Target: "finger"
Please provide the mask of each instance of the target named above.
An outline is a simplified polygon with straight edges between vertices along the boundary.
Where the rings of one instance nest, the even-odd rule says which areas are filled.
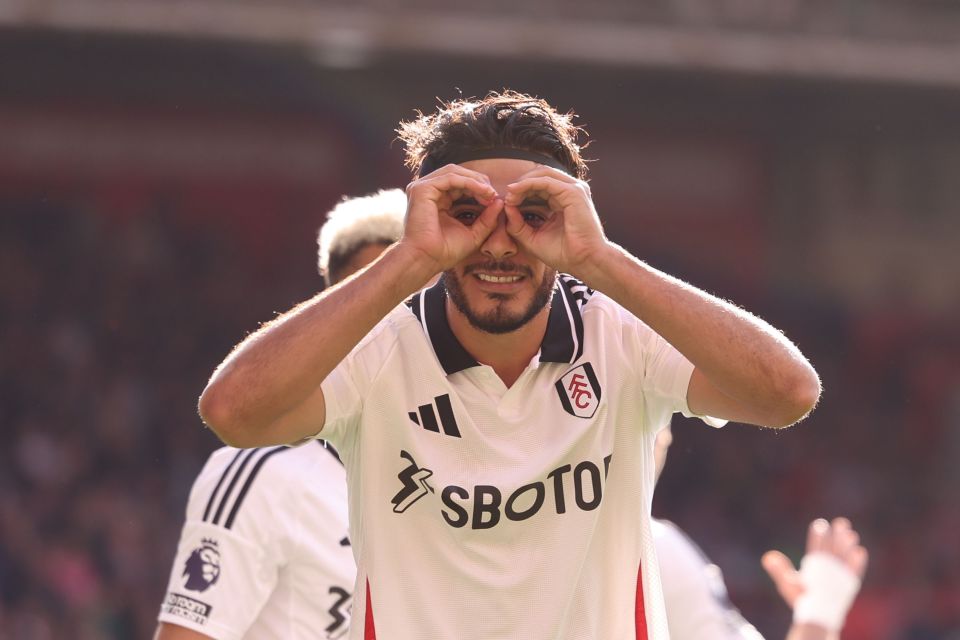
[[[548,199],[569,197],[579,187],[579,183],[568,182],[559,180],[551,176],[536,176],[522,179],[507,185],[507,193],[503,196],[506,203],[512,205],[520,205],[529,193],[542,193],[547,195]]]
[[[858,545],[849,553],[846,559],[847,566],[860,578],[862,579],[866,571],[869,559],[869,555],[867,551],[864,547]]]
[[[858,532],[852,529],[847,532],[848,545],[847,543],[847,549],[854,547],[860,543],[860,536]]]
[[[469,228],[478,246],[482,244],[491,234],[495,229],[499,222],[499,218],[503,208],[503,200],[497,197],[484,209]]]
[[[420,177],[421,180],[435,178],[444,175],[454,173],[470,177],[476,180],[490,184],[489,176],[483,173],[469,169],[461,165],[451,163],[443,166],[430,173]]]
[[[507,219],[507,231],[512,235],[517,236],[526,231],[525,227],[527,227],[522,215],[517,206],[505,204],[504,207]]]
[[[830,550],[830,525],[826,520],[821,518],[813,521],[808,528],[807,545],[807,553]]]
[[[419,181],[419,185],[413,189],[411,193],[415,193],[419,188],[430,189],[434,200],[456,191],[467,192],[474,196],[482,205],[489,205],[497,197],[497,193],[490,184],[459,172],[450,172]]]
[[[791,608],[797,597],[802,593],[803,589],[798,572],[791,561],[782,553],[778,551],[769,551],[760,558],[762,565],[774,583],[779,593]]]
[[[561,170],[545,165],[537,165],[536,167],[520,176],[520,180],[533,177],[552,177],[560,181],[574,183],[579,181],[579,179]]]
[[[504,209],[507,220],[506,231],[522,245],[526,245],[535,233],[534,229],[529,225],[525,221],[522,213],[517,206],[504,204]]]
[[[832,552],[843,560],[847,555],[859,542],[859,534],[853,530],[849,520],[845,518],[837,518],[833,520],[832,529]]]

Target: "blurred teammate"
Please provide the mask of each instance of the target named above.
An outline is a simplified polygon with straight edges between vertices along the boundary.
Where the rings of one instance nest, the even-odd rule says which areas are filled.
[[[227,639],[325,640],[345,637],[349,629],[351,597],[356,569],[347,534],[346,474],[333,449],[318,441],[294,448],[280,447],[245,450],[226,447],[213,453],[193,485],[187,507],[186,519],[159,620],[156,640]],[[345,199],[330,212],[318,238],[320,271],[329,287],[361,268],[401,235],[406,198],[401,190],[392,190],[361,198]]]
[[[787,640],[837,640],[846,615],[858,592],[867,563],[867,552],[859,543],[859,536],[846,518],[838,518],[829,523],[824,519],[811,522],[807,536],[806,552],[799,572],[787,557],[779,551],[769,551],[763,557],[763,564],[784,600],[794,611],[794,622],[787,635]],[[762,640],[761,636],[730,602],[721,572],[683,531],[670,522],[654,518],[651,526],[659,560],[668,622],[671,640]],[[672,438],[670,427],[658,433],[656,444],[657,476],[661,473]]]
[[[358,567],[352,638],[459,638],[662,638],[667,631],[649,526],[654,477],[653,438],[675,412],[781,427],[804,417],[819,397],[819,381],[811,366],[788,340],[759,319],[647,266],[606,239],[592,201],[570,117],[531,97],[509,93],[474,101],[459,101],[401,127],[409,164],[416,176],[410,185],[403,237],[364,271],[267,324],[240,344],[214,373],[199,402],[204,419],[225,441],[249,447],[322,436],[334,443],[346,462],[352,535]],[[416,292],[437,274],[443,274],[438,285]]]

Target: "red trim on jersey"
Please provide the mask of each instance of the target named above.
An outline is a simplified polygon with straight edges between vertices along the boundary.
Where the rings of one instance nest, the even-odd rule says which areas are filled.
[[[638,569],[637,579],[636,598],[635,618],[636,640],[648,640],[647,624],[645,610],[645,604],[643,590],[642,565]]]
[[[376,635],[373,612],[370,592],[369,579],[366,582],[366,607],[364,631],[364,640],[376,640]]]

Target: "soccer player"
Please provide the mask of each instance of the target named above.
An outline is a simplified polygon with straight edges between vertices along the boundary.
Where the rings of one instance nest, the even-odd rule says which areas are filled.
[[[352,540],[358,564],[351,638],[459,638],[665,638],[667,630],[650,531],[654,437],[675,412],[782,428],[804,417],[818,401],[820,386],[816,373],[792,343],[763,321],[643,263],[605,238],[589,189],[575,125],[544,101],[508,91],[478,100],[459,100],[400,126],[412,172],[403,236],[366,269],[287,312],[246,338],[214,372],[200,399],[200,414],[222,439],[236,446],[262,446],[322,436],[334,444],[346,463]],[[438,273],[439,283],[420,291]]]
[[[213,453],[193,485],[187,507],[186,519],[159,618],[156,640],[236,639],[327,640],[345,637],[349,630],[351,595],[356,571],[347,533],[346,475],[334,450],[317,441],[296,448],[280,447],[246,450],[224,447]],[[345,199],[329,212],[318,238],[320,271],[329,287],[363,267],[401,235],[407,196],[396,188],[361,198]]]
[[[868,560],[867,550],[859,544],[859,536],[846,518],[837,518],[830,522],[818,518],[808,528],[806,552],[798,572],[787,557],[779,551],[769,551],[762,557],[762,563],[785,601],[794,611],[794,621],[786,636],[787,640],[837,640],[848,611],[858,593]],[[653,519],[652,532],[660,567],[667,617],[671,640],[763,640],[761,636],[730,602],[721,572],[686,534],[675,525],[664,520]],[[669,426],[658,434],[656,444],[657,476],[662,470],[672,435]]]

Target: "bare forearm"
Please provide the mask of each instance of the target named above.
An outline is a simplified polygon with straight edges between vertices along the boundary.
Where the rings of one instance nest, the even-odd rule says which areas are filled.
[[[818,625],[803,623],[794,623],[791,627],[788,633],[786,640],[839,640],[839,634],[828,631],[826,628]]]
[[[610,296],[642,320],[686,356],[716,389],[750,410],[745,413],[746,420],[769,426],[785,426],[801,418],[815,403],[819,394],[819,383],[816,373],[797,348],[778,331],[763,321],[747,312],[644,264],[615,245],[611,245],[594,263],[584,278],[588,284]],[[690,406],[693,411],[703,413],[702,407]]]
[[[240,446],[252,446],[248,435],[273,423],[305,401],[354,346],[392,309],[430,277],[408,251],[396,245],[364,272],[334,288],[312,298],[263,326],[240,343],[215,371],[200,398],[200,413],[206,423],[226,442]]]

